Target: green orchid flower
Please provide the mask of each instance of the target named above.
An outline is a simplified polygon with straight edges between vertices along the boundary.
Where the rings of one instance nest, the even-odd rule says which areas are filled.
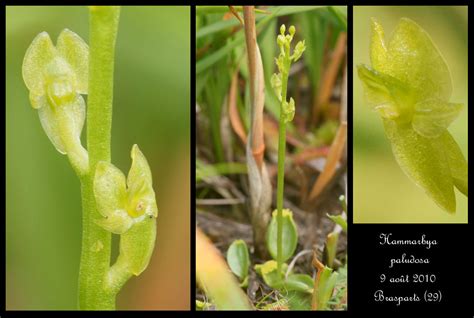
[[[376,20],[372,18],[371,61],[372,66],[358,65],[358,74],[363,84],[367,102],[382,118],[387,137],[391,141],[393,153],[402,170],[442,208],[449,213],[454,213],[456,209],[454,186],[467,196],[467,163],[459,147],[447,129],[458,116],[464,105],[449,101],[452,91],[451,75],[446,62],[428,34],[417,24],[410,19],[402,18],[396,28],[389,41],[385,41],[383,28]]]
[[[55,47],[46,31],[38,34],[29,47],[24,58],[22,70],[24,81],[30,92],[30,101],[33,108],[38,110],[41,125],[54,146],[60,153],[68,155],[76,168],[84,174],[87,169],[88,160],[87,151],[81,146],[80,137],[85,120],[86,108],[85,102],[81,94],[88,94],[88,79],[89,49],[87,44],[75,33],[65,28],[59,36]]]
[[[131,153],[132,163],[127,180],[123,173],[111,163],[105,161],[101,161],[97,164],[94,182],[94,193],[98,210],[104,219],[96,220],[96,223],[105,229],[115,234],[122,234],[129,230],[133,225],[141,222],[147,218],[156,218],[158,213],[155,196],[152,184],[152,178],[150,169],[145,157],[139,149],[137,145],[133,145]]]
[[[94,194],[98,211],[105,218],[94,221],[103,228],[115,234],[120,234],[120,253],[117,264],[126,268],[127,271],[138,276],[147,266],[151,257],[154,247],[156,235],[156,220],[158,213],[155,195],[152,184],[152,175],[147,161],[137,145],[133,145],[131,153],[132,163],[127,179],[119,169],[109,162],[101,161],[97,164],[94,180]]]

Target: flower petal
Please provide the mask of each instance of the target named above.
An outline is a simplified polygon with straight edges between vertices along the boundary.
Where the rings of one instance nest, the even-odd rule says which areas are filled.
[[[358,74],[363,84],[367,101],[370,107],[379,112],[382,117],[390,119],[409,120],[411,117],[412,109],[414,101],[414,96],[411,89],[395,78],[377,71],[365,65],[358,65]]]
[[[156,237],[156,219],[150,216],[145,218],[143,221],[136,223],[127,231],[121,235],[120,242],[120,256],[127,261],[129,270],[137,276],[145,270],[148,265],[154,249]]]
[[[452,178],[447,156],[444,149],[437,144],[436,139],[426,138],[420,135],[413,130],[410,125],[399,125],[393,121],[389,120],[384,120],[385,129],[392,144],[392,149],[398,163],[407,176],[427,193],[441,208],[450,213],[455,213],[456,205]]]
[[[444,133],[453,120],[457,118],[464,105],[457,103],[451,103],[436,99],[429,99],[424,101],[420,102],[415,105],[415,112],[413,118],[412,125],[416,132],[425,137],[430,138],[437,137]]]
[[[387,58],[387,49],[385,44],[383,27],[381,25],[375,18],[371,18],[371,23],[372,35],[370,47],[370,55],[372,66],[374,69],[380,72],[386,72]]]
[[[452,85],[450,72],[444,59],[438,49],[432,41],[430,37],[420,26],[410,19],[402,18],[397,26],[389,43],[388,48],[388,58],[390,71],[387,73],[414,88],[420,100],[424,100],[430,98],[436,98],[444,100],[449,100],[452,90]]]
[[[47,64],[53,60],[57,53],[55,48],[47,32],[42,32],[37,35],[28,48],[23,61],[22,72],[23,78],[28,89],[36,95],[44,95],[45,93],[44,77],[43,72]]]
[[[155,194],[153,189],[151,172],[147,161],[137,145],[133,145],[131,153],[132,163],[127,180],[129,203],[128,212],[134,216],[138,216],[144,213],[157,217],[158,210],[156,204]]]
[[[115,234],[123,234],[131,228],[134,223],[133,219],[131,218],[125,210],[115,210],[112,214],[108,215],[107,218],[103,219],[95,220],[95,223],[100,226],[106,230]]]
[[[65,28],[58,37],[57,45],[57,49],[60,55],[68,62],[75,74],[76,78],[76,88],[78,93],[83,94],[88,94],[88,79],[89,57],[89,47],[79,35]]]
[[[99,213],[105,217],[112,217],[116,210],[126,210],[125,201],[126,203],[126,190],[125,177],[123,173],[111,163],[104,161],[100,161],[97,165],[94,180],[94,194],[96,201],[96,203]],[[113,223],[120,218],[116,215],[113,221],[108,221]]]
[[[58,152],[62,154],[66,154],[66,148],[62,140],[58,121],[56,112],[54,112],[46,97],[42,96],[35,99],[35,105],[37,105],[39,118],[42,126],[46,134]],[[32,96],[30,93],[30,100]]]
[[[440,144],[439,145],[440,148],[445,150],[454,184],[458,189],[462,193],[468,197],[468,165],[466,160],[459,146],[449,132],[446,130],[438,139]]]

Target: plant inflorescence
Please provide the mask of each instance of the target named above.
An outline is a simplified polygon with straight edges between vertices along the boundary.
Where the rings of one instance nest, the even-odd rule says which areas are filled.
[[[128,279],[143,272],[148,265],[155,245],[157,208],[151,173],[147,160],[136,144],[131,150],[132,164],[127,177],[110,162],[110,148],[114,58],[115,44],[120,11],[120,7],[90,7],[90,47],[75,33],[67,29],[61,31],[55,47],[47,32],[40,33],[32,42],[25,55],[23,65],[23,77],[30,94],[30,100],[33,108],[37,109],[42,127],[55,148],[61,153],[67,155],[72,166],[80,180],[83,206],[83,226],[82,249],[79,278],[79,309],[114,309],[116,295]],[[111,265],[111,233],[120,235],[120,253],[115,263]],[[87,150],[81,143],[80,137],[87,116]],[[84,94],[89,94],[87,108],[84,98]]]

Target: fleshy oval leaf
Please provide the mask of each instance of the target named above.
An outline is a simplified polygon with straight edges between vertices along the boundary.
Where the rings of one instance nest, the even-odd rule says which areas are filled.
[[[242,240],[235,240],[229,247],[227,251],[227,262],[232,272],[242,280],[244,280],[248,275],[248,273],[250,262],[249,254],[247,244]]]
[[[284,273],[287,269],[287,265],[283,263],[282,270],[284,272],[279,275],[278,270],[278,265],[275,260],[271,260],[261,264],[255,265],[255,269],[258,274],[262,277],[264,281],[268,286],[277,289],[281,289],[284,285],[284,279],[283,281]]]
[[[137,276],[141,274],[145,270],[148,265],[154,249],[156,237],[156,220],[153,216],[145,217],[143,221],[135,223],[130,229],[121,235],[120,242],[120,255],[127,263],[131,273]]]
[[[132,148],[131,154],[132,160],[132,164],[127,178],[128,194],[128,200],[129,204],[128,211],[135,217],[145,214],[157,217],[158,211],[156,201],[155,193],[153,189],[151,170],[145,157],[136,144]]]
[[[44,76],[43,71],[47,64],[51,62],[57,53],[48,33],[46,32],[42,32],[36,36],[28,48],[23,61],[22,70],[23,79],[28,89],[33,93],[40,96],[45,94]]]
[[[296,249],[298,240],[298,236],[296,224],[293,219],[292,212],[288,209],[283,209],[282,213],[283,217],[283,221],[282,226],[283,229],[282,234],[282,260],[283,262],[289,259],[294,253]],[[267,245],[268,250],[273,259],[277,260],[277,209],[272,214],[272,218],[268,227],[266,235]]]
[[[417,23],[407,18],[402,18],[396,27],[388,44],[388,74],[411,86],[416,92],[419,100],[424,100],[430,98],[436,98],[444,100],[449,100],[452,90],[451,75],[446,62],[426,31],[421,28]]]
[[[457,118],[463,107],[463,105],[458,103],[451,103],[436,99],[430,99],[420,102],[415,105],[415,110],[412,123],[414,130],[421,135],[428,138],[434,138],[439,136],[444,133],[451,123]]]
[[[125,199],[126,201],[126,190],[125,177],[123,173],[111,163],[105,161],[101,161],[97,163],[93,187],[97,208],[100,214],[106,217],[112,217],[116,210],[126,210]],[[114,221],[120,219],[117,215]]]
[[[432,139],[426,138],[417,133],[408,125],[399,125],[392,121],[388,120],[384,120],[385,129],[392,144],[392,150],[399,165],[408,177],[426,192],[441,208],[450,213],[454,213],[456,209],[456,204],[450,168],[445,151],[432,142]]]
[[[80,36],[68,29],[64,29],[59,35],[57,43],[57,50],[61,56],[65,59],[75,73],[77,92],[81,94],[88,94],[88,81],[89,59],[89,47]]]
[[[312,293],[314,289],[314,283],[312,277],[306,274],[290,274],[285,281],[285,286],[288,291],[292,291],[292,290],[296,291],[305,292],[311,294],[313,294]]]

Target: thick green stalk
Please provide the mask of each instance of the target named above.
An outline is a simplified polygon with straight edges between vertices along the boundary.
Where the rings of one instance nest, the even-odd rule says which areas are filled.
[[[82,247],[79,280],[79,309],[90,309],[111,310],[115,309],[115,294],[111,292],[105,287],[107,275],[110,265],[111,243],[111,234],[93,222],[101,217],[96,207],[93,189],[93,184],[95,168],[99,161],[105,161],[110,162],[111,156],[110,143],[111,137],[113,78],[115,44],[120,11],[119,7],[90,7],[90,39],[89,92],[87,118],[87,146],[89,153],[89,173],[81,179],[82,200],[83,208],[83,226]]]
[[[277,267],[279,275],[282,275],[282,251],[283,213],[282,214],[283,207],[284,185],[285,162],[286,144],[286,127],[285,112],[283,108],[283,104],[286,100],[287,92],[288,72],[282,72],[282,96],[280,108],[279,131],[278,158],[277,190]],[[288,65],[289,61],[287,61]]]

